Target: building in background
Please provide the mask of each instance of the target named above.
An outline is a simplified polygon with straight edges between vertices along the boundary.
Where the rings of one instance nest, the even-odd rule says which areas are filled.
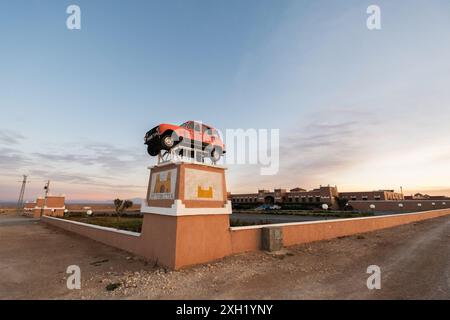
[[[320,207],[324,204],[326,204],[331,208],[337,208],[337,203],[336,199],[339,194],[336,186],[319,186],[321,187],[308,191],[302,188],[295,188],[288,191],[285,189],[275,189],[272,191],[264,189],[258,190],[258,193],[242,194],[231,194],[230,196],[232,203],[235,207],[240,207],[256,206],[264,204],[271,205],[284,205],[302,207]]]
[[[27,213],[31,213],[33,212],[36,205],[36,203],[32,203],[26,202],[24,206],[24,210],[25,214]]]
[[[35,205],[33,209],[33,216],[38,219],[42,214],[49,216],[63,216],[66,208],[65,205],[65,195],[54,196],[56,195],[48,195],[45,200],[43,197],[38,197]],[[45,206],[44,204],[45,201]]]
[[[351,201],[375,201],[379,200],[383,201],[388,200],[403,200],[404,198],[403,194],[396,192],[393,190],[379,190],[377,191],[373,191],[343,192],[339,193],[339,197]]]
[[[410,200],[450,200],[450,197],[444,196],[431,196],[427,194],[416,193],[416,194],[409,196],[405,196],[405,199]]]
[[[405,199],[404,194],[390,190],[361,191],[349,192],[339,192],[337,186],[319,186],[321,187],[308,191],[300,187],[289,190],[283,189],[274,189],[273,191],[262,189],[258,190],[258,193],[240,194],[231,194],[229,198],[235,208],[242,208],[255,207],[263,204],[274,205],[283,205],[284,207],[301,208],[321,208],[325,203],[331,209],[342,209],[347,203],[357,201],[367,201],[371,202],[378,201],[400,201]]]

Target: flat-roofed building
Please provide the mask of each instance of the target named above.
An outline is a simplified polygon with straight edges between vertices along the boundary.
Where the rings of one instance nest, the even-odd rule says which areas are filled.
[[[442,195],[440,196],[433,196],[426,194],[416,193],[416,194],[409,196],[405,196],[405,199],[410,200],[450,200],[450,198],[447,196]]]
[[[35,218],[39,218],[43,214],[49,216],[63,216],[66,208],[65,205],[65,196],[63,195],[55,196],[57,195],[48,195],[45,200],[43,197],[37,197],[36,204],[34,208],[33,214]]]
[[[393,190],[379,190],[375,191],[341,192],[339,193],[339,197],[351,201],[367,201],[388,200],[403,200],[404,198],[403,194],[396,192]]]
[[[32,212],[34,209],[36,205],[36,203],[32,203],[29,202],[25,203],[24,207],[24,211],[27,212]]]
[[[328,205],[332,208],[336,207],[336,197],[338,197],[338,192],[337,187],[327,186],[319,186],[321,187],[308,191],[302,188],[294,188],[290,190],[278,188],[272,191],[264,189],[258,190],[258,193],[238,194],[231,194],[230,198],[233,204],[236,205],[242,204],[247,205],[253,204],[258,205],[266,204],[270,205],[279,204],[286,204],[313,207],[319,207],[324,204]]]

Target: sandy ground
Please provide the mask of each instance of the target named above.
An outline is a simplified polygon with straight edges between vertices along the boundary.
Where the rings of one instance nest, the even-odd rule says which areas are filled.
[[[21,218],[11,223],[11,217],[0,216],[0,299],[251,299],[450,299],[450,217],[444,217],[356,236],[292,247],[283,252],[275,254],[260,252],[237,255],[206,265],[192,267],[181,271],[167,271],[130,254],[64,231],[46,226],[38,222]],[[80,266],[82,275],[82,290],[68,290],[66,286],[66,267],[73,264]],[[367,290],[367,266],[376,264],[381,267],[381,290]],[[106,285],[120,282],[120,287],[113,291],[106,291]]]

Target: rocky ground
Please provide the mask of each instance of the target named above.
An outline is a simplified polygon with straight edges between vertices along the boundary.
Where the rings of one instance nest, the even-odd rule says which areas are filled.
[[[85,299],[450,299],[450,216],[440,218],[360,235],[292,247],[277,253],[254,252],[228,257],[210,264],[191,267],[180,271],[171,271],[154,265],[130,254],[72,234],[34,222],[25,224],[3,225],[0,220],[0,299],[16,298]],[[64,270],[71,264],[79,264],[82,274],[82,290],[68,290],[66,286],[67,275]],[[382,269],[382,290],[368,290],[366,284],[368,276],[366,272],[369,265],[377,265]]]

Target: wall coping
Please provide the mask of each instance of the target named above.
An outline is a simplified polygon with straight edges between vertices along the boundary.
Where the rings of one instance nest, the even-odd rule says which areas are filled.
[[[427,213],[443,211],[450,211],[450,209],[438,209],[436,210],[431,210],[418,212],[406,213],[402,213],[386,215],[374,216],[366,217],[348,218],[327,220],[313,221],[298,222],[286,223],[274,224],[258,225],[250,226],[234,227],[230,227],[230,231],[236,231],[254,229],[260,229],[270,227],[280,227],[302,225],[308,225],[328,223],[333,223],[347,221],[365,220],[374,219],[402,216],[418,215]]]
[[[146,204],[146,200],[144,198],[141,203],[141,212],[145,214],[153,214],[171,216],[183,216],[206,215],[225,215],[223,214],[231,215],[232,211],[232,206],[230,201],[228,200],[224,207],[218,208],[212,208],[208,207],[202,208],[186,208],[182,201],[179,199],[175,199],[171,207],[151,207]]]
[[[136,237],[140,237],[141,233],[134,232],[130,231],[107,227],[96,225],[84,223],[80,222],[57,218],[45,215],[41,217],[44,218],[70,224],[78,225],[100,230],[118,233],[122,234]]]

